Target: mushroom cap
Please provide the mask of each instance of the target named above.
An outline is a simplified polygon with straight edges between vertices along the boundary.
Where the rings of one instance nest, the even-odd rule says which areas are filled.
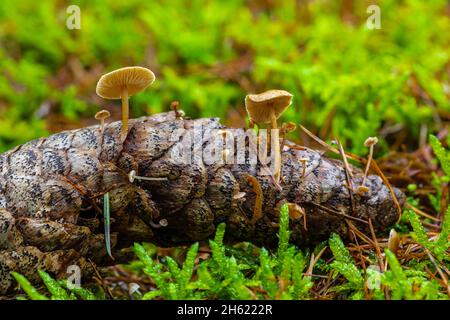
[[[296,130],[297,126],[294,122],[287,122],[282,124],[282,129],[287,133],[292,132]]]
[[[129,181],[131,183],[133,183],[135,179],[136,175],[136,171],[135,170],[131,170],[128,175]]]
[[[149,69],[137,66],[133,66],[131,67],[126,67],[115,70],[102,76],[97,83],[96,92],[100,97],[107,99],[120,99],[123,88],[127,88],[128,94],[130,96],[144,89],[155,81],[155,74]]]
[[[369,137],[365,140],[364,145],[365,147],[369,147],[374,145],[378,143],[378,138],[376,137]]]
[[[277,119],[279,118],[286,108],[291,104],[293,95],[287,91],[283,90],[269,90],[259,94],[250,94],[246,96],[245,100],[245,104],[247,112],[249,116],[254,122],[259,123],[269,123],[271,120],[271,114],[273,111]]]
[[[105,119],[110,117],[110,112],[107,110],[104,109],[99,111],[95,114],[94,118],[97,120],[100,120]]]
[[[393,229],[392,228],[389,234],[388,245],[389,250],[390,250],[394,253],[397,251],[400,243],[400,238],[397,232]]]

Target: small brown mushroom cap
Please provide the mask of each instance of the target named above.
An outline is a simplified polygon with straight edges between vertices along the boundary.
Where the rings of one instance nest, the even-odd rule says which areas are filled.
[[[282,128],[283,132],[288,133],[292,132],[296,130],[297,126],[294,122],[287,122],[282,124]]]
[[[271,117],[272,111],[276,118],[278,118],[292,102],[293,95],[285,90],[269,90],[259,94],[250,94],[246,96],[245,100],[245,104],[247,112],[251,120],[257,123],[271,123]]]
[[[302,217],[306,214],[304,209],[297,204],[295,203],[288,203],[289,215],[291,219],[298,219]]]
[[[95,114],[94,118],[97,120],[102,120],[106,119],[110,117],[110,112],[107,110],[103,110],[105,109],[101,110]]]
[[[154,73],[150,70],[146,68],[135,66],[131,67],[126,67],[115,70],[102,76],[97,83],[96,92],[100,97],[107,99],[120,99],[124,88],[126,88],[128,92],[128,97],[144,89],[153,83],[155,79]]]

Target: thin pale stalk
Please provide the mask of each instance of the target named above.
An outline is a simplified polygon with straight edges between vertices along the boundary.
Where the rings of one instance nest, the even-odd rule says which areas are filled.
[[[121,134],[122,138],[126,136],[128,129],[129,109],[129,99],[127,87],[122,90],[121,98],[122,102],[122,127]]]

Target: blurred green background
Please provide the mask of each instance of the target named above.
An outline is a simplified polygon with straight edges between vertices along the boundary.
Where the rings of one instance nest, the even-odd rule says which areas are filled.
[[[228,125],[245,126],[244,98],[246,94],[272,89],[286,89],[295,95],[294,103],[283,119],[300,123],[328,141],[337,135],[351,151],[362,154],[366,152],[363,143],[366,137],[376,135],[382,138],[379,154],[390,148],[416,149],[425,135],[442,129],[450,119],[449,87],[450,61],[449,41],[450,37],[449,3],[445,0],[325,1],[303,1],[185,0],[69,1],[1,0],[0,8],[0,151],[47,133],[94,123],[93,114],[103,108],[111,110],[114,119],[120,118],[119,101],[104,101],[95,95],[95,85],[101,74],[123,66],[140,65],[153,69],[158,79],[151,88],[131,99],[133,117],[167,110],[171,101],[179,99],[182,109],[190,116],[220,116]],[[81,12],[81,30],[70,30],[66,27],[67,7],[72,4],[79,5]],[[365,22],[370,15],[366,10],[371,3],[381,7],[381,29],[368,30]]]

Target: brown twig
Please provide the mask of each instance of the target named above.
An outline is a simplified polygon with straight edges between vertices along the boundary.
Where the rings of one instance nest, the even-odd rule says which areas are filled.
[[[442,271],[438,264],[437,264],[430,251],[426,248],[425,247],[425,251],[430,259],[431,263],[432,262],[440,276],[447,290],[447,294],[450,298],[450,286],[448,282],[448,279]]]
[[[250,175],[247,175],[246,179],[251,185],[256,195],[255,203],[254,207],[252,221],[251,219],[252,224],[255,224],[262,216],[262,215],[263,193],[259,182],[256,178]]]
[[[343,160],[344,166],[345,175],[348,187],[349,187],[349,197],[351,205],[351,209],[354,214],[355,210],[355,207],[353,195],[353,190],[352,179],[353,175],[350,169],[345,152],[341,143],[339,139],[337,138],[335,139],[339,149],[339,152]]]
[[[417,214],[429,219],[440,222],[440,219],[432,216],[417,208],[408,203],[406,203],[405,206],[413,211]]]
[[[356,217],[351,216],[339,211],[335,210],[332,209],[317,203],[311,202],[311,204],[328,213],[341,216],[345,218],[357,221],[363,223],[367,224],[367,221],[364,220]]]

